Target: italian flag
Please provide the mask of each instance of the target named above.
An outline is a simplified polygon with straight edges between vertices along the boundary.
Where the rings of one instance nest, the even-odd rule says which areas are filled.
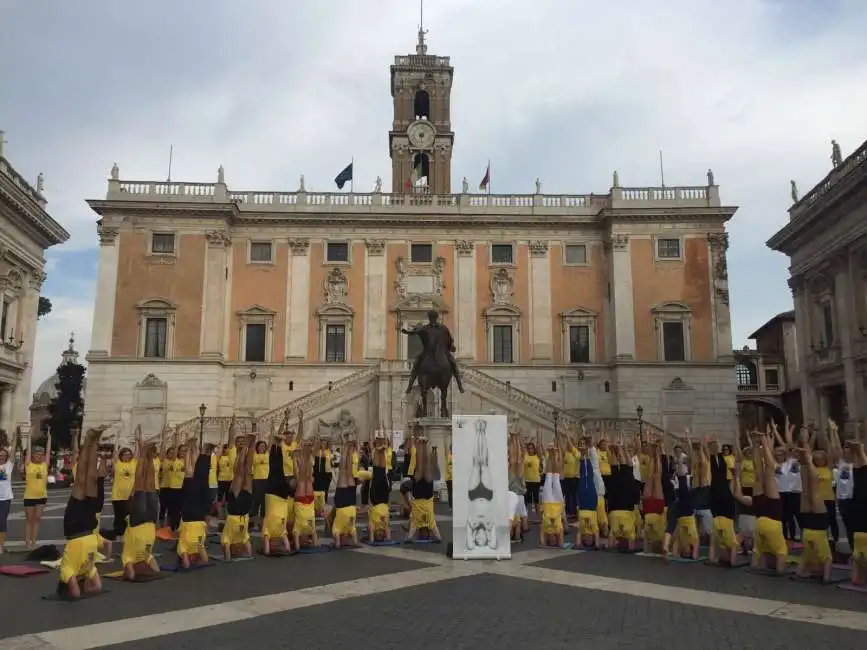
[[[409,190],[416,186],[421,185],[420,180],[423,178],[422,173],[423,173],[422,158],[419,157],[416,164],[411,173],[410,177],[406,180],[405,189]]]
[[[490,165],[490,161],[487,166],[486,171],[482,180],[479,185],[479,190],[484,192],[488,188],[490,181],[490,172],[491,174]]]

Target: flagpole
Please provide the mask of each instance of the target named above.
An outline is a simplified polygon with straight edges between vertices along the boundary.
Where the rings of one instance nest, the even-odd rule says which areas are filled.
[[[487,168],[488,172],[488,176],[487,193],[490,197],[491,193],[491,184],[492,180],[491,167],[491,163],[489,158]]]
[[[351,170],[352,172],[350,180],[350,194],[354,193],[354,155],[351,159]]]
[[[663,154],[662,150],[659,150],[659,162],[660,178],[661,186],[664,190],[665,186],[664,175]]]
[[[167,182],[171,182],[171,177],[173,157],[173,145],[170,145],[170,150],[168,163],[168,167]]]

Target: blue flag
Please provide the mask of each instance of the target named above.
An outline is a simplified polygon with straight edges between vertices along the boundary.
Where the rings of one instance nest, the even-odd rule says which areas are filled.
[[[350,163],[347,167],[342,170],[336,177],[335,182],[338,189],[342,190],[346,183],[353,180],[353,163]]]

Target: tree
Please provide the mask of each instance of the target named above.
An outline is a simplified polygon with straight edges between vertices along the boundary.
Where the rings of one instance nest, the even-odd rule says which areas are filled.
[[[49,314],[52,310],[52,303],[47,297],[41,296],[39,297],[38,306],[37,317],[38,319]]]
[[[48,422],[52,437],[52,446],[57,449],[66,448],[71,448],[71,437],[74,430],[80,429],[83,417],[84,402],[82,394],[86,369],[78,363],[68,362],[60,365],[57,370],[58,381],[56,383],[57,393],[48,406],[49,415]]]

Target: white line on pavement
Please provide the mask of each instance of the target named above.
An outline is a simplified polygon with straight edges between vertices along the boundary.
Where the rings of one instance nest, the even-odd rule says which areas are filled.
[[[510,561],[451,561],[442,556],[395,547],[365,548],[352,551],[436,565],[427,568],[238,600],[218,604],[9,638],[0,640],[0,650],[84,650],[211,627],[367,595],[486,573],[624,595],[798,622],[810,623],[867,632],[867,617],[863,613],[711,592],[528,566],[530,564],[562,555],[562,551],[541,549],[516,553]]]

